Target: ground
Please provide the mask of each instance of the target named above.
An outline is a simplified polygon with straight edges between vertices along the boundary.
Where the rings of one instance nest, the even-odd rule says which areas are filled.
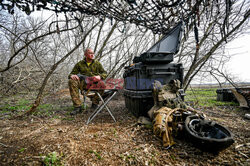
[[[54,165],[156,165],[248,165],[250,155],[249,146],[244,146],[238,147],[238,145],[244,145],[250,142],[250,120],[245,119],[244,114],[250,110],[241,109],[236,105],[204,106],[194,105],[195,109],[202,111],[212,119],[228,128],[234,135],[235,143],[228,148],[216,154],[201,151],[188,142],[183,139],[175,139],[176,145],[170,149],[164,149],[161,140],[153,134],[152,126],[137,125],[137,119],[126,109],[123,97],[120,93],[109,105],[117,121],[116,124],[105,110],[99,115],[88,125],[86,125],[87,118],[91,113],[91,108],[83,113],[73,117],[68,114],[72,109],[69,94],[67,90],[62,90],[54,94],[45,96],[44,100],[39,110],[34,114],[21,119],[10,118],[28,108],[21,104],[28,105],[23,98],[18,105],[16,96],[5,98],[1,101],[0,113],[0,165],[48,165],[49,162],[54,162]],[[16,103],[16,106],[10,106]]]

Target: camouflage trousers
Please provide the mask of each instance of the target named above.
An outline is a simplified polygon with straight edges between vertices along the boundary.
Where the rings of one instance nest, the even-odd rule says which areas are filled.
[[[80,97],[79,90],[82,92],[83,90],[87,90],[87,86],[84,81],[75,80],[69,79],[68,84],[71,97],[73,104],[74,107],[80,107],[82,104]],[[99,100],[99,96],[97,94],[95,95],[94,96],[90,98],[92,102],[92,104],[98,104],[100,99]],[[104,90],[97,90],[101,96],[102,94],[103,96]]]

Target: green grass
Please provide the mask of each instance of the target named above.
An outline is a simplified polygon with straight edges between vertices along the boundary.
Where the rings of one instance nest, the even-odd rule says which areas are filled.
[[[52,116],[54,114],[53,109],[55,109],[52,104],[42,104],[38,106],[37,111],[34,112],[33,115],[37,115],[48,116]]]
[[[101,157],[100,152],[96,152],[95,150],[89,150],[89,153],[94,153],[94,154],[97,158],[97,159],[101,160],[102,159],[102,155]]]
[[[125,161],[134,160],[137,158],[132,154],[121,154],[119,157],[123,160]]]
[[[31,107],[32,101],[26,99],[20,98],[18,99],[12,100],[8,100],[4,102],[6,103],[1,103],[0,108],[0,115],[2,114],[6,114],[15,113],[19,114],[30,109]],[[38,110],[34,112],[34,115],[42,115],[51,116],[53,114],[53,110],[56,109],[52,104],[40,104],[37,109]]]
[[[63,154],[59,155],[57,152],[53,152],[51,153],[50,153],[45,156],[44,157],[43,161],[43,165],[48,166],[61,166],[63,165],[62,160]]]
[[[23,152],[27,149],[26,148],[22,148],[17,151],[19,152]]]
[[[73,121],[75,119],[71,117],[66,117],[61,120],[69,121]]]
[[[51,110],[53,107],[53,105],[49,104],[42,104],[40,105],[39,105],[37,109],[41,110],[42,111],[46,110],[44,111],[48,110]]]
[[[21,99],[19,100],[14,104],[10,104],[8,103],[1,106],[0,107],[0,112],[2,113],[6,113],[12,111],[10,112],[19,111],[23,111],[27,110],[31,108],[30,101],[25,99]]]
[[[239,104],[234,102],[229,102],[217,101],[217,95],[216,90],[218,89],[214,88],[202,89],[194,88],[196,89],[189,89],[184,93],[186,93],[185,100],[185,101],[194,103],[200,106],[210,107],[215,106],[236,106]]]

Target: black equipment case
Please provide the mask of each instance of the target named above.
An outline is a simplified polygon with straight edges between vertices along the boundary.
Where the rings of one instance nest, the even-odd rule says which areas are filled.
[[[147,116],[147,113],[154,104],[153,101],[152,91],[153,87],[154,80],[156,80],[160,81],[162,85],[169,83],[172,79],[177,79],[181,81],[182,84],[183,80],[183,69],[182,64],[171,63],[167,64],[163,64],[155,65],[157,64],[146,65],[140,62],[134,65],[134,66],[126,68],[124,74],[124,90],[125,102],[126,106],[136,117],[143,116]]]
[[[151,109],[151,108],[154,104],[154,101],[152,96],[152,92],[151,90],[147,91],[137,91],[124,89],[125,103],[126,106],[129,111],[136,117],[143,116],[147,116],[147,111]]]
[[[144,90],[145,91],[152,90],[153,86],[154,80],[158,80],[163,85],[169,83],[171,80],[176,79],[180,80],[181,84],[183,81],[183,67],[181,63],[158,64],[144,64],[140,62],[132,66],[128,67],[125,68],[125,71],[123,77],[125,78],[124,81],[124,88],[128,90],[133,90],[140,91]]]
[[[232,91],[230,90],[232,89],[226,88],[220,88],[222,89],[218,89],[216,90],[217,96],[217,101],[236,101],[236,99]]]
[[[135,64],[125,67],[124,78],[124,88],[125,104],[129,111],[137,117],[142,116],[147,116],[147,113],[154,104],[152,93],[154,79],[160,81],[162,85],[169,83],[172,79],[179,79],[182,85],[183,79],[183,68],[182,64],[178,63],[169,63],[173,61],[173,56],[177,53],[179,49],[182,30],[182,23],[179,23],[164,36],[160,41],[155,44],[146,52],[137,57],[135,57],[133,61]]]
[[[182,33],[182,22],[181,22],[175,26],[175,27],[165,34],[165,35],[161,40],[156,43],[146,52],[137,57],[134,58],[133,63],[136,63],[141,62],[147,64],[155,63],[156,64],[162,63],[164,64],[172,62],[173,60],[174,55],[179,51],[180,44]]]

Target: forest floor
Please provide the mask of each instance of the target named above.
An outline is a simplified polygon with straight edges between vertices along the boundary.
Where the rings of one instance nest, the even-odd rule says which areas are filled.
[[[244,119],[244,114],[249,112],[249,110],[242,109],[237,106],[224,105],[216,106],[193,106],[194,108],[204,112],[208,117],[225,126],[234,134],[235,143],[226,149],[216,154],[202,151],[198,149],[183,139],[175,139],[176,145],[169,149],[163,148],[161,140],[153,134],[152,126],[138,125],[137,120],[126,108],[123,96],[120,94],[109,103],[117,122],[115,123],[107,111],[103,111],[87,126],[86,121],[91,113],[91,109],[75,116],[72,116],[68,113],[72,110],[71,103],[71,99],[67,90],[63,90],[51,95],[46,96],[42,104],[35,114],[21,119],[10,119],[15,115],[19,114],[29,107],[32,96],[27,97],[23,96],[14,96],[0,99],[0,165],[45,165],[52,162],[56,165],[68,165],[72,166],[81,165],[249,165],[250,161],[250,147],[246,145],[250,142],[250,120]],[[237,145],[244,145],[240,147]]]

